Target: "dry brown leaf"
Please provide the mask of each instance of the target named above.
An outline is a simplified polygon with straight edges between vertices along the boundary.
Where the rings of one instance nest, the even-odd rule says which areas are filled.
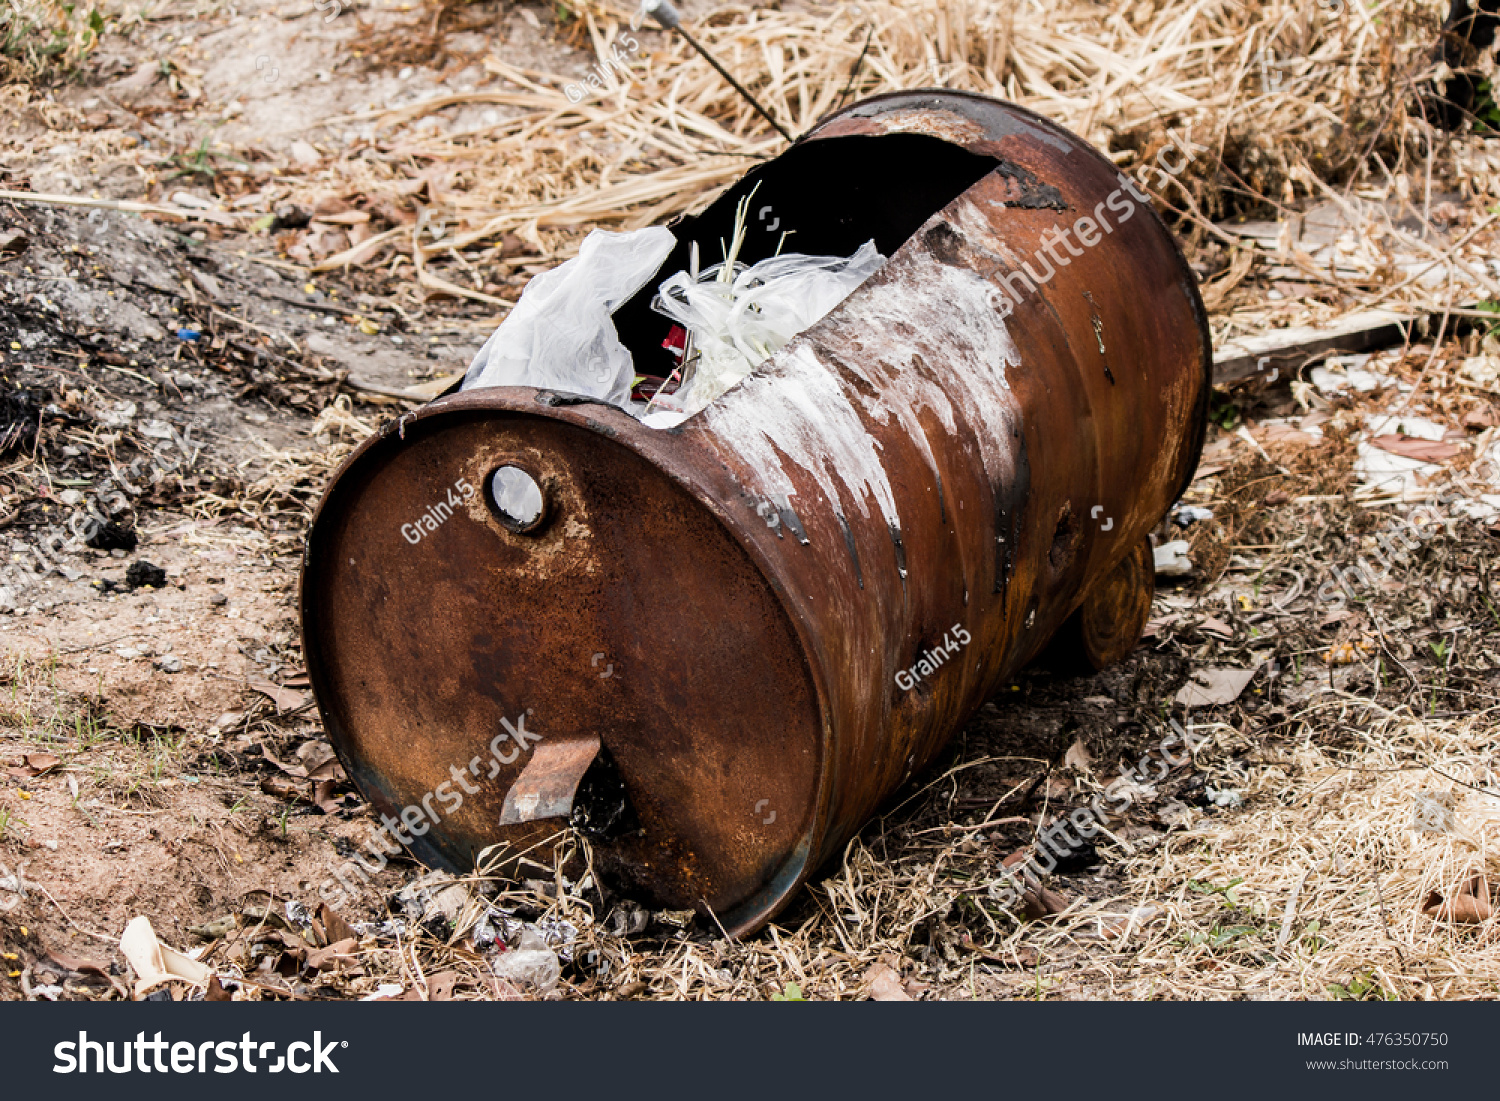
[[[293,711],[305,706],[308,701],[304,694],[275,684],[267,680],[252,677],[247,683],[250,688],[268,697],[276,706],[279,712]]]
[[[1208,668],[1196,670],[1189,681],[1176,694],[1173,702],[1189,707],[1221,705],[1231,703],[1238,698],[1255,674],[1256,669]]]
[[[60,759],[52,754],[44,752],[33,752],[25,755],[17,762],[15,766],[7,770],[9,774],[17,778],[24,779],[31,778],[42,775],[61,765]]]
[[[1372,445],[1393,454],[1424,462],[1442,462],[1462,453],[1465,449],[1458,445],[1446,442],[1420,439],[1415,437],[1396,435],[1383,435],[1375,437],[1369,441]]]
[[[1230,292],[1241,283],[1253,268],[1255,257],[1254,248],[1244,248],[1236,251],[1228,271],[1219,279],[1203,285],[1200,290],[1205,310],[1212,311],[1221,305]]]
[[[260,789],[265,793],[279,799],[292,800],[300,798],[301,786],[288,777],[280,775],[271,775],[263,778],[260,783]]]
[[[319,907],[317,919],[329,942],[335,942],[358,937],[356,933],[341,916],[324,902]]]
[[[1021,897],[1021,907],[1024,917],[1029,921],[1038,921],[1048,919],[1064,912],[1069,904],[1064,897],[1044,886],[1036,885],[1026,890]]]
[[[1493,915],[1490,890],[1487,880],[1481,875],[1475,875],[1460,886],[1451,900],[1445,900],[1439,891],[1431,891],[1424,902],[1422,913],[1438,920],[1461,924],[1477,924],[1489,920]]]
[[[878,963],[869,969],[865,976],[871,999],[877,1001],[909,1001],[913,1000],[903,987],[898,973],[886,963]]]
[[[173,980],[181,980],[197,986],[205,986],[213,973],[207,966],[160,943],[148,918],[139,915],[128,924],[119,942],[119,949],[138,976],[134,994],[138,1000],[158,986]]]

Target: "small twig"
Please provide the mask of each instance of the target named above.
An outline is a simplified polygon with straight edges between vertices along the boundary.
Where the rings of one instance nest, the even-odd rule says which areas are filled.
[[[314,312],[319,312],[349,316],[359,314],[360,310],[326,303],[308,302],[269,292],[263,292],[262,296],[301,309]]]
[[[118,945],[120,938],[107,936],[87,929],[77,924],[56,899],[40,884],[32,883],[31,888],[40,891],[57,909],[71,926],[83,934],[112,945]]]
[[[72,206],[113,210],[124,213],[158,214],[233,226],[232,218],[256,217],[255,215],[243,214],[236,215],[214,210],[195,210],[179,207],[120,200],[94,199],[76,196],[18,191],[0,189],[0,199],[41,205]]]
[[[866,40],[860,53],[851,67],[849,78],[847,83],[833,107],[834,112],[839,109],[852,91],[856,80],[872,43],[875,27],[873,23],[869,27]]]
[[[1399,417],[1410,405],[1422,387],[1429,371],[1438,354],[1449,319],[1450,314],[1449,309],[1445,306],[1438,330],[1433,339],[1432,348],[1422,369],[1412,389],[1407,395],[1404,401],[1392,412],[1391,417]],[[1410,337],[1408,332],[1408,343]]]

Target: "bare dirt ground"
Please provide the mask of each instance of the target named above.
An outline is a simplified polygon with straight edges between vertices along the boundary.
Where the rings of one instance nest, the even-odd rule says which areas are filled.
[[[1125,664],[1089,678],[1036,668],[991,702],[767,932],[741,943],[684,914],[647,914],[586,884],[437,877],[401,856],[329,912],[319,891],[369,831],[370,815],[330,758],[301,666],[295,598],[303,535],[326,478],[351,445],[403,407],[402,389],[461,371],[528,277],[551,263],[535,233],[507,241],[457,296],[425,289],[401,263],[316,270],[324,261],[414,223],[444,184],[432,160],[405,194],[365,204],[318,178],[330,153],[373,139],[366,113],[487,86],[486,56],[532,70],[584,74],[592,60],[556,10],[529,5],[297,7],[256,2],[240,6],[160,4],[108,35],[69,81],[10,85],[0,188],[141,201],[206,211],[200,220],[0,201],[0,537],[18,562],[92,503],[112,520],[86,554],[57,557],[40,588],[0,587],[0,998],[123,998],[134,992],[118,938],[132,917],[148,916],[163,943],[198,953],[239,997],[920,998],[1476,998],[1500,995],[1493,916],[1498,788],[1492,718],[1500,709],[1500,594],[1491,582],[1500,500],[1489,466],[1500,418],[1500,346],[1484,322],[1433,332],[1372,359],[1219,395],[1205,461],[1186,501],[1213,514],[1164,523],[1160,541],[1187,540],[1191,571],[1161,579],[1147,638]],[[1063,857],[1016,911],[1000,907],[994,885],[1030,851],[1036,833],[1141,764],[1109,832]],[[1371,498],[1373,439],[1413,466],[1431,509]],[[557,977],[496,964],[528,947],[522,921],[557,953]],[[494,124],[506,109],[465,103],[433,123],[449,134]],[[1186,759],[1159,750],[1172,716],[1202,741]],[[1223,273],[1229,260],[1210,238],[1191,254],[1205,275]],[[1390,413],[1440,426],[1435,439],[1372,421]],[[1271,282],[1233,280],[1233,296],[1265,298]]]

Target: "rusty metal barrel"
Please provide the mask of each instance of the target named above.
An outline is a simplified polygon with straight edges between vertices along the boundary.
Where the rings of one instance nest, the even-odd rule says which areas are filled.
[[[1079,138],[1018,106],[968,94],[926,91],[879,96],[828,117],[779,157],[752,170],[699,216],[672,226],[680,245],[661,272],[678,271],[695,239],[713,256],[741,198],[753,195],[746,263],[774,253],[783,234],[810,255],[847,255],[872,238],[889,260],[849,298],[707,408],[673,429],[651,429],[623,410],[579,395],[518,387],[455,391],[385,427],[353,454],[331,481],[310,532],[301,596],[307,666],[327,730],[352,780],[425,863],[467,870],[482,850],[522,853],[568,825],[588,838],[599,883],[654,908],[695,909],[735,934],[756,930],[1057,633],[1068,629],[1095,666],[1117,660],[1136,643],[1150,605],[1149,533],[1192,478],[1205,430],[1211,359],[1207,323],[1194,279],[1168,229],[1119,170]],[[649,309],[650,287],[614,313],[617,332],[641,362],[659,348],[669,323]]]

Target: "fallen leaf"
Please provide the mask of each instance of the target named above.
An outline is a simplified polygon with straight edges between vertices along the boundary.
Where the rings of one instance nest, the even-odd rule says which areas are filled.
[[[238,923],[234,915],[230,914],[210,922],[187,927],[189,932],[203,940],[211,942],[226,937],[237,928]]]
[[[344,962],[354,962],[357,958],[354,954],[358,942],[356,938],[350,937],[335,942],[324,948],[313,949],[307,953],[302,965],[306,971],[339,970]]]
[[[286,800],[292,800],[300,797],[301,790],[299,785],[286,776],[272,775],[263,778],[260,783],[260,789],[265,793],[279,799]]]
[[[325,902],[320,905],[317,916],[317,920],[325,934],[326,938],[330,943],[353,938],[357,939],[357,935],[344,919]]]
[[[59,758],[49,753],[41,752],[34,752],[25,755],[17,762],[16,766],[7,770],[11,775],[21,779],[31,778],[42,775],[57,767],[61,762]]]
[[[1256,668],[1245,669],[1227,668],[1209,668],[1196,670],[1189,681],[1176,694],[1174,702],[1190,708],[1195,707],[1229,704],[1238,698],[1255,674]]]
[[[332,778],[331,773],[320,778],[319,773],[328,763],[336,761],[336,755],[331,745],[322,739],[313,739],[304,742],[297,748],[297,755],[306,777],[311,779],[324,778]]]
[[[1172,613],[1160,618],[1148,620],[1142,632],[1142,639],[1156,637],[1166,628],[1177,622],[1182,616],[1178,613]]]
[[[296,710],[306,705],[308,701],[303,693],[288,689],[259,678],[252,678],[247,682],[250,688],[270,698],[280,712]]]
[[[1199,631],[1226,639],[1232,639],[1234,635],[1234,629],[1229,625],[1214,617],[1207,617],[1198,624]]]
[[[0,257],[8,257],[18,256],[29,248],[29,240],[24,232],[17,230],[0,230]]]
[[[865,974],[871,1000],[878,1001],[909,1001],[913,1000],[903,987],[898,973],[889,965],[881,963],[874,966]]]
[[[319,780],[314,783],[312,795],[310,801],[320,809],[325,815],[335,813],[340,807],[339,801],[333,794],[336,783],[331,780]]]
[[[1306,446],[1319,444],[1323,441],[1321,437],[1301,431],[1288,425],[1278,424],[1264,427],[1259,434],[1259,438],[1263,445],[1287,445]]]
[[[1251,271],[1255,260],[1255,248],[1244,248],[1236,251],[1227,272],[1215,281],[1201,285],[1200,292],[1205,310],[1211,312],[1224,302],[1229,293],[1237,287]]]
[[[1369,441],[1372,445],[1393,454],[1424,462],[1442,462],[1463,452],[1464,448],[1452,443],[1421,439],[1416,437],[1396,435],[1384,435],[1375,437]]]
[[[1065,779],[1054,777],[1049,777],[1044,787],[1043,793],[1048,800],[1055,801],[1066,799],[1073,791],[1073,783]]]
[[[1489,885],[1483,875],[1475,875],[1459,887],[1451,900],[1445,900],[1439,891],[1431,891],[1424,902],[1423,914],[1436,919],[1461,924],[1476,924],[1489,920],[1493,914]]]
[[[1047,919],[1063,912],[1067,909],[1068,903],[1061,895],[1044,886],[1037,885],[1030,888],[1023,893],[1021,900],[1022,913],[1028,921],[1037,921]]]
[[[86,985],[103,985],[112,986],[127,1000],[131,997],[129,990],[117,977],[110,974],[103,965],[87,959],[68,956],[62,953],[53,951],[48,954],[50,963],[75,977],[74,981],[80,982]]]
[[[350,226],[366,223],[370,220],[370,215],[364,211],[347,210],[338,213],[316,214],[313,221]]]

